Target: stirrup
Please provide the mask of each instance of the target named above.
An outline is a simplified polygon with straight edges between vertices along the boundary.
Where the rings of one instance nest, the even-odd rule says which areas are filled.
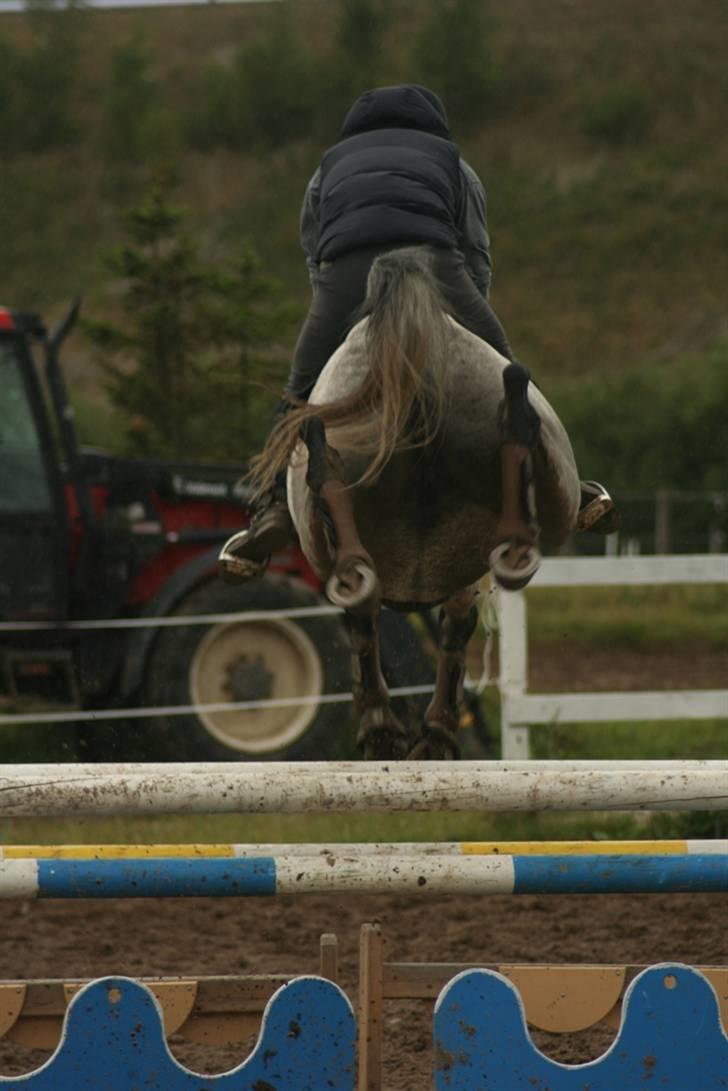
[[[581,481],[581,504],[577,519],[577,531],[588,531],[601,534],[610,534],[619,529],[621,522],[621,516],[606,488],[597,481]]]
[[[270,557],[264,557],[262,561],[257,561],[236,555],[237,549],[244,549],[252,536],[247,528],[230,537],[219,552],[218,559],[218,573],[226,582],[235,584],[259,578],[263,575],[268,565]]]

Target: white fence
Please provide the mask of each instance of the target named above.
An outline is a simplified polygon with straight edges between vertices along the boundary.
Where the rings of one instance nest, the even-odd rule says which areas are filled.
[[[497,604],[500,633],[501,753],[504,760],[529,759],[529,726],[537,724],[623,722],[654,720],[728,718],[728,690],[689,690],[652,692],[528,694],[527,614],[525,593],[500,591]],[[728,583],[728,554],[546,559],[530,586],[542,587],[608,586]]]

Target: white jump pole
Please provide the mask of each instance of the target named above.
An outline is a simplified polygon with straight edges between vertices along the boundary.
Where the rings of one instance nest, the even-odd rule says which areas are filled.
[[[699,810],[728,809],[728,761],[605,762],[476,762],[330,763],[326,762],[161,764],[25,765],[0,767],[0,816],[58,816],[184,813],[304,813],[461,811],[666,810]]]

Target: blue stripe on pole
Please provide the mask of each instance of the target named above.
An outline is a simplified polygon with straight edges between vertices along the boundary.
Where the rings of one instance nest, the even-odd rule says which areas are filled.
[[[177,897],[232,896],[267,896],[276,894],[276,864],[272,857],[242,859],[220,858],[202,858],[75,860],[38,860],[38,898]]]
[[[696,854],[670,856],[664,855],[514,856],[514,893],[631,893],[728,892],[728,855]]]

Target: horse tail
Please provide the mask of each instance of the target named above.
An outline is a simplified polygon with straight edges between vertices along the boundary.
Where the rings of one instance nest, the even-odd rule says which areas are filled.
[[[365,340],[368,366],[362,385],[339,400],[324,404],[297,404],[276,424],[262,453],[252,463],[249,478],[257,492],[265,491],[286,465],[299,438],[301,425],[315,415],[326,426],[337,429],[337,446],[371,456],[368,467],[355,484],[372,483],[396,452],[429,444],[437,431],[445,411],[448,319],[432,268],[430,253],[424,246],[394,250],[376,258],[370,270],[362,315],[367,317]]]
[[[372,461],[365,476],[374,479],[396,451],[427,444],[437,432],[445,407],[448,320],[432,269],[429,252],[423,248],[407,248],[382,255],[373,263],[368,282],[367,305],[369,316],[366,339],[369,367],[367,383],[373,396],[372,412],[377,414],[377,429]]]

